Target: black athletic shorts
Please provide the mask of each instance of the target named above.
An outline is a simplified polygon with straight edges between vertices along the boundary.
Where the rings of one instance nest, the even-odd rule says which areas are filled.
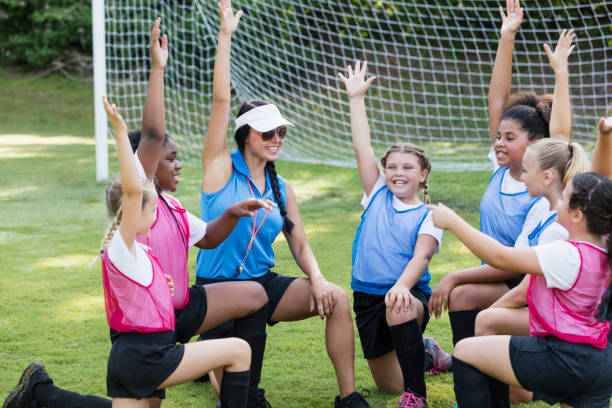
[[[510,290],[519,285],[525,276],[526,275],[523,275],[516,278],[510,279],[505,281],[506,284]]]
[[[356,315],[355,319],[361,342],[364,358],[371,359],[380,357],[388,353],[393,350],[393,344],[388,324],[386,320],[386,313],[385,296],[368,294],[356,291],[353,294],[353,309]],[[424,331],[429,320],[428,304],[430,296],[418,288],[414,287],[410,291],[413,296],[423,304],[424,310],[424,319],[421,328]]]
[[[268,324],[272,326],[278,322],[271,321],[270,319],[289,285],[298,278],[281,275],[271,271],[269,271],[264,275],[257,278],[249,279],[252,281],[257,282],[262,285],[268,297],[269,305],[269,309]],[[217,283],[225,281],[246,281],[244,280],[231,279],[225,280],[211,279],[196,277],[196,285],[203,285],[213,283]]]
[[[184,353],[184,345],[176,345],[174,331],[163,331],[165,332],[145,333],[132,332],[122,333],[116,332],[112,339],[112,346],[107,365],[107,393],[109,397],[118,398],[134,398],[139,399],[152,397],[165,398],[165,390],[157,388],[175,371],[181,361]]]
[[[183,309],[175,310],[175,326],[176,340],[181,343],[187,343],[198,331],[204,321],[207,311],[207,301],[205,289],[200,285],[196,284],[189,288],[189,301]]]
[[[612,394],[612,348],[609,342],[606,349],[601,350],[587,344],[572,343],[561,340],[553,336],[549,336],[545,338],[529,336],[512,336],[509,347],[510,359],[513,370],[520,384],[525,388],[533,392],[535,400],[541,400],[550,404],[565,403],[575,408],[590,408],[609,407]]]

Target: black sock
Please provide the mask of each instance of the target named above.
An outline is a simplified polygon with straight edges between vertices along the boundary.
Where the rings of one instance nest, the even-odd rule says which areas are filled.
[[[111,400],[99,397],[88,395],[83,395],[62,389],[51,383],[41,383],[34,386],[33,393],[37,406],[52,408],[110,408],[112,404]]]
[[[254,313],[243,318],[235,320],[234,327],[232,335],[247,341],[251,349],[251,358],[250,375],[248,395],[249,399],[255,401],[258,397],[258,389],[261,377],[262,368],[266,342],[266,326],[269,310],[269,304],[267,303]]]
[[[475,336],[475,323],[478,310],[472,310],[449,312],[449,317],[453,335],[453,345],[455,345],[462,339]]]
[[[424,365],[424,348],[421,328],[416,318],[407,322],[397,325],[389,326],[394,347],[403,376],[404,386],[405,391],[410,391],[426,399],[426,389],[423,369]]]
[[[506,384],[492,377],[488,376],[488,381],[490,393],[491,406],[494,408],[506,408],[510,407],[509,396],[509,385]]]
[[[220,388],[220,400],[222,408],[247,408],[247,398],[249,386],[249,371],[233,372],[224,371],[222,381]]]
[[[491,408],[491,399],[488,379],[490,378],[471,365],[453,356],[453,372],[455,397],[459,408],[470,408],[474,407],[483,408]]]

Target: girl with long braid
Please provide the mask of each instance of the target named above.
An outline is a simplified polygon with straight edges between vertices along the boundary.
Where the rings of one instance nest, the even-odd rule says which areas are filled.
[[[250,350],[248,344],[243,340],[235,338],[175,345],[175,315],[173,302],[174,286],[170,275],[165,274],[159,261],[143,246],[137,241],[137,237],[148,237],[152,225],[156,222],[158,199],[154,184],[140,179],[129,141],[126,126],[115,105],[110,105],[104,97],[104,106],[115,133],[119,159],[120,179],[112,181],[106,191],[107,214],[113,219],[102,242],[102,270],[105,302],[107,318],[111,331],[112,348],[109,357],[107,372],[107,393],[113,400],[113,406],[129,407],[160,406],[165,394],[165,388],[190,381],[217,367],[223,367],[225,372],[221,386],[221,406],[227,408],[246,407],[249,380]]]
[[[335,407],[369,407],[362,396],[354,390],[354,334],[348,296],[342,288],[329,282],[323,277],[307,239],[300,217],[295,194],[289,183],[277,175],[274,164],[291,123],[284,118],[276,106],[266,101],[249,101],[244,103],[237,114],[235,139],[239,150],[230,154],[227,142],[228,120],[230,108],[230,58],[231,34],[237,26],[241,11],[231,16],[231,7],[225,20],[232,29],[220,29],[214,69],[211,116],[202,151],[203,176],[201,187],[201,203],[202,219],[206,221],[216,218],[227,205],[249,198],[267,198],[276,203],[278,209],[273,211],[259,210],[252,219],[241,219],[227,239],[215,249],[199,251],[197,262],[197,283],[209,283],[233,280],[253,280],[262,284],[269,298],[269,323],[299,320],[318,315],[326,321],[326,342],[328,354],[334,366],[340,390],[335,402]],[[270,270],[274,265],[273,241],[282,230],[296,262],[308,277],[296,278],[280,275]],[[253,367],[261,367],[265,346],[266,336],[264,332],[256,346],[252,341],[252,377],[259,378]],[[252,404],[253,395],[249,395],[249,406],[268,406],[263,390],[259,390]],[[287,405],[300,406],[299,401]]]
[[[164,70],[168,56],[168,41],[166,35],[161,36],[161,18],[154,21],[150,39],[151,69],[143,114],[142,129],[129,132],[129,138],[139,176],[144,180],[153,180],[157,195],[157,209],[156,220],[147,237],[136,237],[137,241],[148,247],[166,273],[172,277],[174,286],[175,337],[179,343],[186,343],[195,335],[216,327],[225,322],[235,320],[231,335],[250,342],[254,335],[252,328],[261,326],[267,319],[267,296],[262,286],[254,282],[225,282],[213,285],[194,285],[189,288],[188,257],[189,250],[193,245],[203,248],[213,248],[229,234],[240,216],[251,216],[251,211],[261,207],[269,208],[275,204],[267,201],[249,199],[229,206],[219,218],[206,223],[182,207],[177,199],[168,193],[177,189],[181,167],[178,157],[178,149],[174,140],[165,134],[164,109]],[[24,372],[21,383],[27,386],[17,387],[5,404],[7,408],[17,408],[25,401],[35,401],[38,406],[47,406],[51,408],[80,408],[87,407],[104,408],[112,406],[110,400],[92,396],[85,396],[54,386],[41,363],[33,363]],[[121,184],[116,182],[109,186],[108,197],[121,197]],[[219,393],[218,384],[213,382],[214,390]],[[113,199],[113,208],[117,207],[118,199]]]

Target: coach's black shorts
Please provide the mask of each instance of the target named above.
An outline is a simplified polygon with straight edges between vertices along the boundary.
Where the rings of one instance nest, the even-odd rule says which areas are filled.
[[[198,331],[204,321],[207,311],[207,303],[206,292],[202,286],[197,284],[189,287],[189,301],[183,309],[175,310],[175,326],[176,340],[181,343],[187,343]]]
[[[380,357],[388,353],[393,350],[393,344],[388,324],[386,320],[386,313],[385,296],[368,294],[356,291],[353,294],[353,309],[356,315],[355,319],[361,342],[364,358],[371,359]],[[421,328],[423,332],[427,325],[429,318],[428,304],[430,296],[418,288],[414,287],[410,290],[412,295],[423,304],[424,310],[424,319]]]
[[[587,344],[572,343],[561,340],[553,336],[549,336],[545,338],[529,336],[512,336],[509,347],[510,359],[513,370],[520,384],[525,388],[533,392],[535,400],[541,400],[550,404],[565,403],[575,408],[596,408],[603,407],[608,408],[612,394],[612,346],[608,343],[606,349],[601,350]]]
[[[298,278],[281,275],[271,271],[267,271],[269,272],[259,278],[248,279],[262,285],[268,297],[269,305],[269,309],[268,324],[271,326],[279,322],[271,321],[270,319],[289,285]],[[198,277],[196,279],[196,284],[201,285],[226,281],[246,281],[244,280],[236,280],[230,279],[226,280],[210,279]]]
[[[157,389],[175,370],[181,361],[184,353],[184,346],[175,344],[175,336],[173,331],[150,333],[140,333],[136,332],[118,333],[113,337],[113,343],[107,365],[107,393],[109,397],[118,398],[134,398],[138,399],[154,397],[165,399],[165,389]]]

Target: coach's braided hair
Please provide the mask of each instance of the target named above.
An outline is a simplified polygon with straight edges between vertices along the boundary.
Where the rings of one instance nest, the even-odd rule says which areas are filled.
[[[283,231],[289,236],[295,224],[286,216],[286,208],[281,196],[278,180],[278,176],[276,172],[274,161],[267,161],[265,168],[269,176],[271,185],[275,200],[279,208],[280,213],[283,218]],[[236,130],[234,137],[239,150],[244,154],[244,149],[245,143],[250,131],[250,125],[244,125]],[[250,100],[245,102],[244,102],[238,112],[237,117],[256,107],[270,104],[270,102],[261,100]]]
[[[396,152],[414,154],[418,159],[421,170],[427,170],[427,175],[424,181],[420,183],[418,187],[423,190],[423,203],[430,203],[427,178],[431,172],[431,161],[423,149],[411,143],[403,142],[396,142],[387,150],[381,159],[381,163],[384,169],[386,167],[388,156],[392,153]]]
[[[574,142],[570,143],[557,139],[549,139],[538,140],[526,149],[533,157],[539,169],[543,170],[554,169],[558,174],[561,180],[563,188],[577,174],[588,172],[591,166],[590,162],[586,153],[580,144]]]
[[[586,218],[588,231],[594,234],[603,235],[612,234],[612,180],[606,178],[595,173],[590,172],[576,175],[572,180],[573,190],[569,200],[569,207],[573,209],[580,209],[584,214]],[[610,283],[596,317],[601,320],[612,320],[612,286]],[[607,241],[608,251],[607,256],[612,272],[612,240],[608,235]]]
[[[511,119],[517,122],[523,130],[527,132],[528,140],[531,141],[550,137],[549,126],[551,115],[553,95],[547,94],[540,97],[532,91],[520,92],[510,95],[508,101],[505,106],[501,120]]]

